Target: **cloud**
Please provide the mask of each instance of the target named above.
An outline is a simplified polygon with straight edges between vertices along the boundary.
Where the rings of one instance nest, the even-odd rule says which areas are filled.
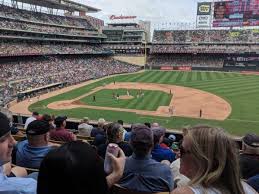
[[[134,15],[138,17],[138,19],[151,21],[153,23],[161,23],[166,22],[175,23],[186,22],[191,23],[195,22],[196,18],[196,14],[197,4],[198,0],[74,0],[77,2],[84,3],[84,4],[96,7],[102,9],[102,11],[96,14],[92,15],[99,18],[107,22],[109,21],[109,15]],[[202,0],[205,1],[212,1],[210,0]]]

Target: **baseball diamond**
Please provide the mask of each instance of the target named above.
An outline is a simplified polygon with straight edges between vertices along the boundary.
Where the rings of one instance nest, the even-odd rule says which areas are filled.
[[[213,72],[187,71],[145,71],[139,73],[124,75],[112,76],[102,79],[88,82],[78,85],[56,91],[51,95],[51,93],[43,95],[40,101],[36,102],[36,99],[31,99],[31,102],[22,102],[10,108],[14,112],[27,113],[38,110],[41,113],[58,114],[56,115],[65,114],[73,118],[81,118],[85,116],[89,116],[94,119],[104,117],[108,120],[112,121],[121,118],[128,123],[149,121],[162,123],[164,126],[177,129],[187,124],[189,125],[205,123],[223,127],[231,133],[237,135],[241,135],[245,133],[247,129],[259,133],[259,104],[257,103],[259,99],[259,76],[255,75],[247,75],[239,73]],[[119,88],[124,97],[127,95],[127,90],[134,90],[133,99],[119,99],[118,102],[113,98],[112,93],[116,93]],[[107,102],[104,101],[97,104],[99,95],[109,95]],[[136,92],[141,89],[145,94],[142,99],[136,99]],[[95,93],[97,102],[92,102],[92,98],[88,95]],[[172,116],[169,111],[170,103],[174,108],[174,113]],[[171,88],[172,98],[168,96]],[[201,108],[203,117],[199,118]],[[109,104],[111,99],[115,105]],[[182,88],[178,92],[176,88]],[[182,92],[187,91],[186,95]],[[115,103],[123,103],[120,105]],[[200,99],[195,101],[195,98]],[[21,109],[20,104],[23,104]],[[193,92],[188,94],[191,90]],[[207,95],[201,96],[205,93]],[[142,100],[141,104],[139,100]]]

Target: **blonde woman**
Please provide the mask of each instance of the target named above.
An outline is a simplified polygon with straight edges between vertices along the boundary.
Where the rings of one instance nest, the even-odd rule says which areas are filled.
[[[180,173],[191,179],[188,186],[175,189],[172,193],[175,194],[250,194],[257,193],[249,186],[240,180],[239,164],[238,159],[238,153],[234,143],[222,129],[208,126],[195,126],[184,130],[184,136],[182,145],[180,148],[181,155],[180,166]]]

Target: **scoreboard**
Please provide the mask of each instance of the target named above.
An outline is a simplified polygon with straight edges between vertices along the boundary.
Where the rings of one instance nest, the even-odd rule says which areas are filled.
[[[213,27],[225,27],[246,26],[259,26],[259,0],[230,0],[232,1],[227,1],[215,2],[214,4],[213,23]]]

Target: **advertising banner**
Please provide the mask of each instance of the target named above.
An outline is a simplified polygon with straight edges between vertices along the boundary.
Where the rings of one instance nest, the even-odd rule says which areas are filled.
[[[230,1],[216,2],[214,4],[213,23],[213,27],[225,27],[246,26],[258,26],[259,24],[259,0],[234,0]]]
[[[196,26],[199,28],[204,27],[208,27],[210,26],[211,18],[211,2],[199,2],[197,7],[197,11]]]

